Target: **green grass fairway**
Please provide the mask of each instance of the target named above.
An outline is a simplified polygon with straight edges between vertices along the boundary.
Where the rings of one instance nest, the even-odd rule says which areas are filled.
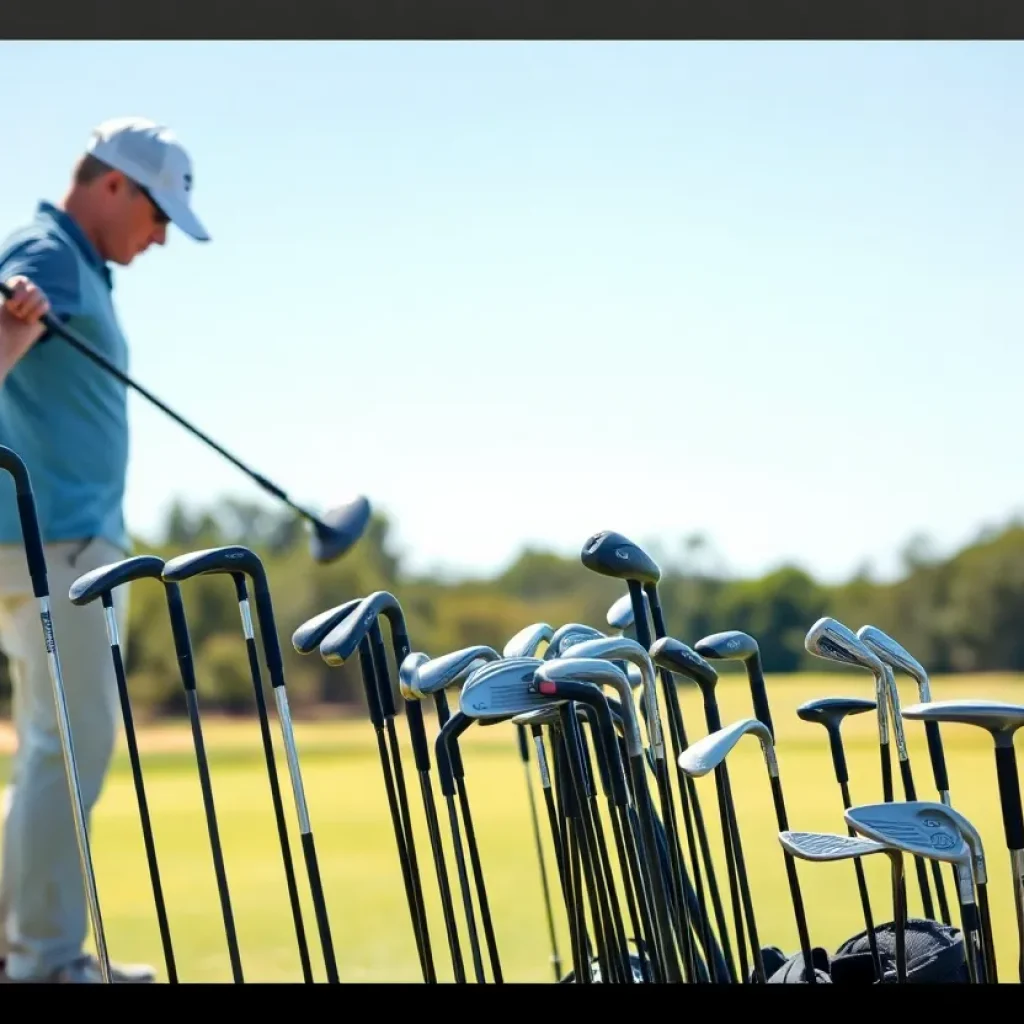
[[[297,724],[302,767],[342,981],[421,982],[373,731],[364,719]],[[210,720],[205,730],[246,982],[302,980],[257,722]],[[522,765],[511,727],[473,728],[465,739],[467,779],[506,981],[551,981],[550,953]],[[144,770],[180,978],[184,982],[230,981],[231,976],[188,723],[148,727],[141,734]],[[94,818],[94,854],[109,946],[115,959],[150,962],[165,976],[129,764],[123,743]],[[771,678],[768,684],[791,828],[845,832],[824,729],[801,722],[793,712],[799,703],[823,695],[873,696],[867,672]],[[1002,831],[991,743],[985,733],[964,727],[946,727],[943,732],[954,804],[977,824],[985,840],[991,875],[990,894],[1001,981],[1015,981],[1018,951],[1008,858]],[[798,942],[768,782],[759,747],[752,737],[738,745],[729,762],[761,941],[795,953]],[[813,941],[831,950],[863,927],[852,865],[800,865],[799,869]],[[435,963],[443,981],[452,977],[420,792],[403,719],[398,719],[407,787],[417,826],[417,850],[429,908]],[[844,732],[855,803],[882,799],[875,718],[869,713],[847,721]],[[325,977],[294,816],[289,777],[278,725],[272,720],[279,772],[317,981]],[[934,679],[935,699],[970,696],[1023,701],[1024,682],[1015,676]],[[909,722],[907,732],[919,798],[936,799],[922,725]],[[877,923],[892,917],[887,860],[876,857],[865,862]],[[752,714],[745,679],[728,674],[718,688],[723,722]],[[714,850],[722,850],[713,776],[697,783]],[[705,734],[701,702],[692,690],[683,690],[683,712],[691,741]],[[446,816],[434,779],[453,890],[458,893]],[[921,914],[921,902],[912,860],[907,861],[911,914]],[[562,914],[558,916],[560,953],[568,970],[570,948]],[[942,875],[958,922],[950,867]],[[901,678],[902,701],[916,702],[916,690]],[[0,765],[4,782],[10,766],[8,741]],[[721,895],[728,909],[728,887],[719,861]],[[548,843],[548,871],[553,887],[557,876]],[[897,765],[893,763],[897,797],[903,796]],[[530,763],[540,807],[535,760]],[[464,957],[473,977],[464,930]]]

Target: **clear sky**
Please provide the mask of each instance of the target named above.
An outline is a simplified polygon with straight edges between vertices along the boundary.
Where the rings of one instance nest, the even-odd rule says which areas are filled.
[[[1020,295],[1024,264],[1024,48],[1021,44],[689,43],[7,43],[0,46],[0,86],[5,102],[0,234],[20,225],[40,198],[59,200],[92,125],[110,116],[140,113],[171,125],[194,154],[196,208],[214,237],[205,247],[173,231],[167,246],[115,275],[136,378],[299,499],[322,508],[363,492],[392,517],[410,565],[485,573],[501,567],[528,542],[575,554],[590,533],[607,527],[672,549],[685,534],[705,532],[734,573],[759,572],[789,559],[833,580],[869,561],[886,574],[909,535],[924,530],[946,551],[1022,508]],[[248,480],[135,395],[127,515],[136,532],[154,531],[172,496],[262,495]]]

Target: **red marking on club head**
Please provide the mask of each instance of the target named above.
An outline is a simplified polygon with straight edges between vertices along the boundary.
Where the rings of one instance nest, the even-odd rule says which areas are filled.
[[[546,681],[539,682],[539,690],[542,694],[549,695],[553,695],[557,693],[557,686],[554,682]]]

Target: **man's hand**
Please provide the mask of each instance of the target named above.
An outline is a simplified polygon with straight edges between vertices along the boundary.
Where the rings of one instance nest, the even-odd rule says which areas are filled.
[[[0,377],[4,376],[45,332],[45,326],[40,320],[51,308],[45,293],[26,277],[16,276],[5,282],[13,293],[11,298],[2,300],[0,307]]]

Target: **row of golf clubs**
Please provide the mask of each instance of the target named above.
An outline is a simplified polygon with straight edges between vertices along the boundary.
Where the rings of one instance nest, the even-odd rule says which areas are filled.
[[[666,636],[656,587],[660,572],[647,555],[620,535],[607,532],[590,537],[581,554],[585,567],[626,582],[637,648],[620,653],[621,668],[607,682],[640,686],[648,746],[637,745],[639,730],[630,700],[624,699],[612,720],[620,746],[618,764],[628,763],[624,817],[621,791],[612,792],[621,831],[616,844],[621,866],[635,887],[626,895],[635,936],[644,936],[637,957],[626,957],[621,918],[601,899],[586,819],[576,814],[591,786],[572,741],[585,742],[573,714],[559,712],[560,736],[554,764],[560,805],[558,857],[564,892],[587,890],[602,979],[731,980],[748,977],[744,950],[738,975],[732,960],[700,806],[691,781],[701,766],[679,758],[688,747],[669,666],[692,660],[675,640],[657,651],[695,885],[691,884],[681,851],[654,683],[648,610],[659,642]],[[184,555],[167,563],[149,556],[130,558],[80,578],[70,594],[77,605],[100,599],[104,606],[169,979],[177,977],[113,611],[113,590],[144,577],[159,580],[165,588],[172,631],[190,717],[234,981],[243,979],[202,734],[188,632],[179,586],[197,574],[230,574],[236,590],[250,664],[304,979],[313,980],[271,743],[246,581],[252,583],[262,639],[287,755],[302,845],[329,981],[339,980],[292,726],[270,594],[262,564],[248,548],[232,546]],[[332,609],[296,630],[292,643],[305,654],[319,646],[327,663],[341,664],[358,649],[381,757],[424,978],[436,982],[394,720],[395,710],[378,618],[383,613],[391,625],[393,652],[404,679],[426,655],[406,664],[410,649],[400,605],[391,595],[382,593]],[[104,981],[111,978],[57,649],[50,616],[46,568],[29,477],[17,454],[0,447],[0,466],[14,479],[28,562],[48,655],[91,920]],[[448,716],[443,686],[433,694],[442,728],[436,743],[438,769],[455,837],[460,804],[494,981],[502,978],[456,738],[474,718],[463,710]],[[1012,852],[1019,925],[1021,921],[1021,834],[1012,741],[1021,708],[990,704],[980,713],[1003,715],[995,734],[1008,847]],[[413,682],[403,682],[402,691],[421,784],[453,958],[458,960],[457,937],[428,777],[429,753]],[[727,849],[733,909],[741,945],[740,891],[759,981],[763,973],[724,763],[714,766]],[[757,721],[773,736],[756,646],[743,652],[744,634],[720,634],[721,657],[741,657],[750,677]],[[589,939],[579,898],[574,908],[574,977],[581,982],[590,979]],[[787,850],[787,866],[805,961],[810,962],[808,936],[795,872]],[[697,831],[721,945],[713,937],[693,832]],[[977,701],[968,708],[948,708],[949,720],[980,724]],[[655,814],[642,767],[656,777],[662,817]],[[777,773],[771,782],[782,834],[788,832]],[[478,938],[469,923],[476,977],[484,981]],[[455,845],[463,897],[470,891],[460,842]],[[615,752],[606,730],[595,742],[599,757]],[[568,678],[544,680],[544,686],[580,683]],[[551,715],[550,693],[546,705],[524,713]],[[521,730],[541,724],[512,716]],[[825,644],[825,656],[850,661]],[[475,669],[486,657],[478,652],[468,664]],[[611,881],[606,854],[600,866]]]

